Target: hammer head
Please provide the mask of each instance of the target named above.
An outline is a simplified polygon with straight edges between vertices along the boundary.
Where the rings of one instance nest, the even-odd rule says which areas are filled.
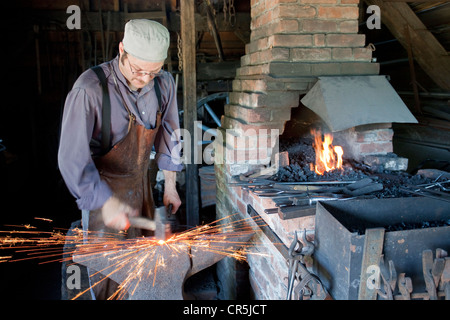
[[[172,214],[172,205],[170,205],[168,209],[164,206],[157,207],[155,210],[155,238],[159,240],[166,240],[172,236],[172,225],[174,224],[175,220]]]

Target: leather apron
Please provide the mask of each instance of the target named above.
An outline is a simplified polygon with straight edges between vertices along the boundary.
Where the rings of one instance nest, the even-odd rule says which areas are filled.
[[[136,116],[132,114],[122,96],[124,106],[128,113],[129,119],[128,132],[125,137],[112,147],[111,151],[93,160],[102,179],[107,182],[113,193],[119,200],[138,210],[141,216],[153,219],[154,215],[154,204],[149,174],[150,154],[156,135],[161,124],[161,116],[160,105],[157,114],[155,128],[148,129],[136,122]],[[92,242],[105,241],[105,237],[118,239],[133,238],[147,234],[142,230],[130,228],[125,234],[104,225],[100,209],[89,212],[89,223],[88,228],[89,232],[88,241]],[[106,279],[100,273],[90,276],[92,285],[97,284],[92,289],[97,300],[108,299],[116,292],[118,284],[110,279]],[[116,79],[114,79],[116,83],[116,89],[119,90]],[[158,86],[156,78],[153,83]],[[111,70],[113,77],[115,77],[113,69]]]

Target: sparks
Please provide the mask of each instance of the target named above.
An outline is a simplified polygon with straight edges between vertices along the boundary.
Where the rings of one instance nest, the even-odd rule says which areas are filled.
[[[125,233],[120,233],[118,238],[116,234],[104,234],[100,236],[95,232],[87,232],[74,227],[67,235],[67,229],[56,228],[51,231],[40,231],[28,224],[9,226],[23,230],[0,231],[5,236],[0,238],[0,250],[13,250],[22,257],[15,257],[11,255],[0,256],[0,262],[15,262],[27,260],[38,260],[40,264],[54,262],[64,262],[73,263],[72,254],[82,255],[86,259],[108,258],[111,262],[107,269],[96,272],[109,276],[125,267],[131,266],[132,271],[110,298],[124,298],[127,292],[132,295],[142,279],[152,277],[155,284],[156,277],[162,275],[167,266],[163,256],[159,250],[168,250],[175,256],[187,247],[202,249],[197,252],[210,251],[242,261],[245,261],[248,254],[265,255],[251,251],[250,246],[255,246],[255,242],[239,242],[232,239],[239,235],[254,234],[256,230],[251,226],[254,222],[260,225],[265,224],[261,217],[258,222],[251,218],[239,219],[239,214],[237,213],[203,225],[175,234],[167,240],[159,240],[152,237],[143,238],[125,239]],[[234,245],[241,249],[235,250],[225,248],[224,243]],[[149,261],[155,261],[152,269],[147,268]],[[76,299],[88,291],[89,288],[72,299]],[[41,220],[52,222],[52,219],[35,218]],[[95,283],[90,286],[95,287],[99,283]]]
[[[51,219],[38,217],[34,217],[34,219],[39,220],[45,221],[48,222],[53,222],[53,220]]]

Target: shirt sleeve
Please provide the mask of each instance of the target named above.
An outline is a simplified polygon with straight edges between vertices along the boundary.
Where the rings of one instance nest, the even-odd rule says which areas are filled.
[[[100,208],[113,193],[107,183],[101,179],[91,155],[89,144],[92,137],[93,130],[98,111],[93,106],[94,97],[88,93],[85,88],[74,88],[67,96],[64,109],[58,155],[58,163],[61,174],[70,192],[76,199],[77,206],[81,210],[94,210]]]
[[[180,131],[178,109],[175,88],[175,84],[172,76],[167,72],[164,81],[160,81],[161,91],[163,95],[162,100],[162,111],[161,126],[156,136],[155,141],[156,159],[159,169],[170,171],[180,171],[184,168],[181,162],[181,152]]]

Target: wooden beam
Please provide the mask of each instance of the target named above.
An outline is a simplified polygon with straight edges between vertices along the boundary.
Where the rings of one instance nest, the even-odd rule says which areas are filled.
[[[413,88],[414,93],[415,109],[415,110],[417,114],[421,114],[420,101],[418,88],[418,84],[416,78],[416,74],[414,64],[414,59],[412,51],[412,46],[410,36],[410,30],[409,26],[406,26],[406,28],[405,32],[407,36],[408,48],[407,47],[409,65],[410,69],[411,80]]]
[[[194,121],[197,121],[196,80],[196,57],[195,38],[196,32],[194,14],[195,0],[184,0],[180,2],[180,18],[182,46],[183,99],[184,121],[184,129],[190,133],[190,139],[184,139],[185,143],[184,148],[191,148],[190,157],[186,166],[186,218],[188,226],[195,226],[199,224],[199,182],[198,167],[196,163],[196,158],[197,142],[194,133],[196,129]],[[192,142],[190,146],[186,145],[188,141]]]
[[[220,61],[224,61],[225,60],[221,41],[219,33],[214,19],[212,6],[209,0],[205,2],[207,3],[206,11],[208,26],[213,36],[217,49]]]
[[[110,31],[123,32],[125,23],[131,19],[144,18],[162,22],[166,17],[165,13],[160,11],[138,12],[121,12],[111,11],[111,22]],[[250,13],[242,12],[236,13],[236,25],[232,27],[224,22],[223,13],[216,14],[217,30],[220,32],[226,31],[248,33],[250,29]],[[27,13],[33,18],[38,20],[56,22],[65,30],[66,28],[66,21],[69,16],[65,11],[47,10],[34,10]],[[82,11],[81,24],[81,30],[100,31],[99,15],[98,11]],[[179,32],[181,28],[180,23],[180,12],[170,12],[167,26],[170,31]],[[203,16],[198,13],[194,13],[195,26],[197,32],[209,32],[207,17]],[[104,21],[107,17],[107,12],[103,11],[102,14]]]
[[[380,7],[381,13],[381,21],[407,50],[409,45],[406,30],[410,32],[411,49],[415,60],[434,82],[440,87],[445,90],[450,90],[450,57],[444,48],[416,15],[407,3],[399,2],[389,2],[381,0],[365,0],[367,5],[376,5]]]

